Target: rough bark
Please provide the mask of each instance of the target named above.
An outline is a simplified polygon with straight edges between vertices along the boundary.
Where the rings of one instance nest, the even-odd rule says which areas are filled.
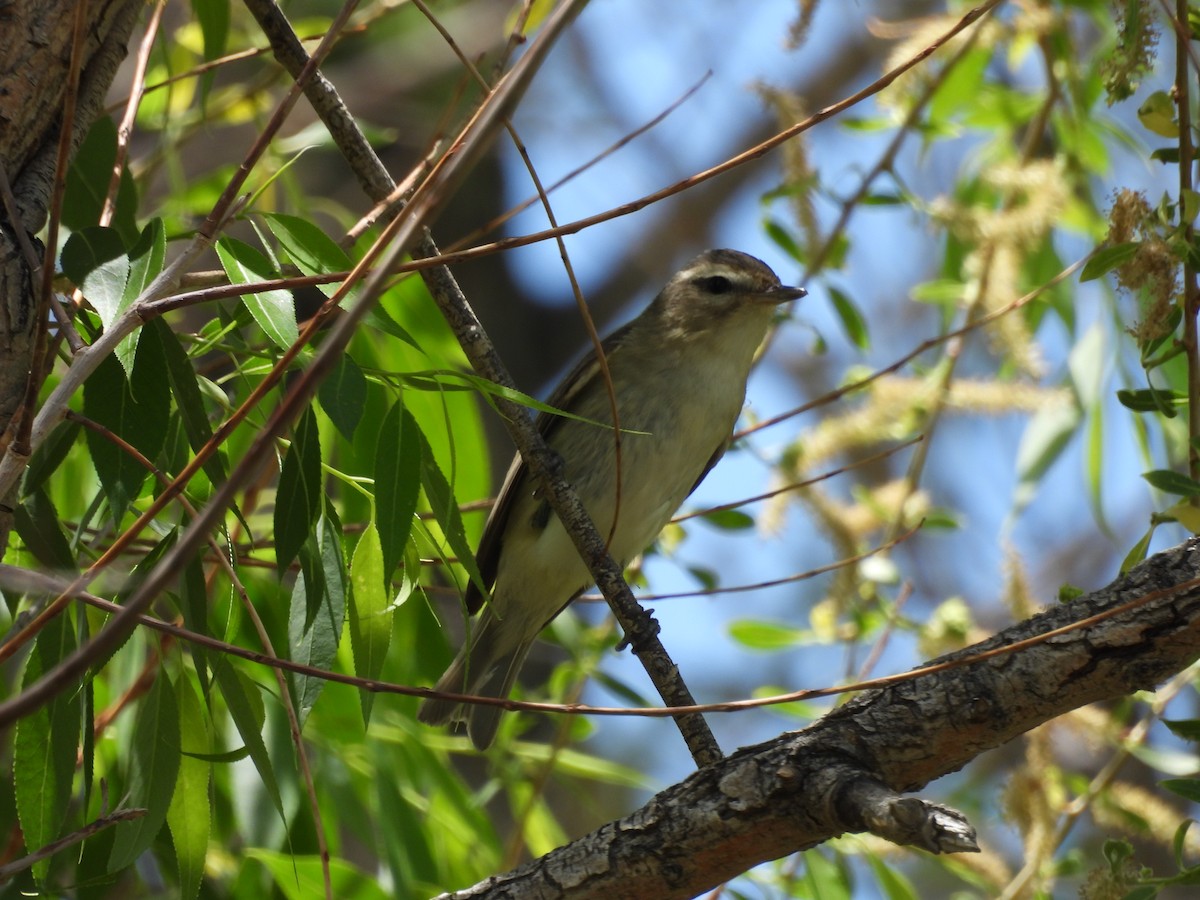
[[[690,898],[765,861],[807,848],[845,832],[869,831],[893,841],[940,853],[974,849],[973,832],[959,814],[923,800],[898,796],[965,766],[976,757],[1071,709],[1152,688],[1200,657],[1200,540],[1193,540],[1153,557],[1104,589],[1050,609],[969,648],[930,663],[962,663],[863,694],[806,729],[740,751],[658,794],[643,808],[533,862],[443,898],[598,898]],[[1013,650],[977,658],[1006,646]]]
[[[7,204],[0,203],[0,435],[5,434],[24,397],[34,352],[34,338],[38,316],[36,291],[40,276],[22,245],[22,235],[39,254],[42,248],[34,236],[46,223],[63,119],[63,103],[70,73],[76,0],[12,0],[0,6],[0,167],[12,190],[15,210],[10,212]],[[71,135],[72,154],[102,109],[104,98],[126,52],[126,45],[143,4],[137,0],[90,0],[81,57],[77,108]],[[11,525],[12,494],[0,501],[0,550],[2,554]]]

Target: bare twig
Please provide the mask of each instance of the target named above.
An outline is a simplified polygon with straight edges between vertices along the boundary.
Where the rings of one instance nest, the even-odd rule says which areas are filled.
[[[141,808],[120,810],[99,818],[85,826],[51,843],[22,858],[0,867],[0,884],[9,881],[16,875],[31,868],[37,863],[69,847],[82,842],[105,829],[122,822],[133,821],[146,815],[146,810]]]

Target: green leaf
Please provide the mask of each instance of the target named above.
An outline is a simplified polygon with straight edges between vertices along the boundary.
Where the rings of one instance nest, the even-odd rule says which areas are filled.
[[[342,248],[312,222],[294,216],[268,212],[264,216],[272,232],[294,264],[306,274],[326,274],[349,270],[353,264],[350,258]],[[331,296],[341,287],[338,283],[317,286],[327,296]]]
[[[392,619],[383,574],[383,557],[378,531],[374,523],[370,523],[356,546],[351,565],[352,590],[349,622],[356,676],[374,681],[379,678],[391,639]],[[368,724],[375,694],[370,691],[360,691],[360,697],[364,724]]]
[[[89,226],[73,233],[62,248],[61,260],[62,272],[75,283],[99,316],[104,329],[110,329],[130,302],[128,295],[128,282],[130,278],[130,259],[125,252],[125,243],[115,228]],[[130,336],[121,342],[118,358],[128,371],[136,342],[130,343]]]
[[[1061,454],[1074,434],[1081,418],[1080,410],[1073,404],[1060,404],[1041,408],[1033,417],[1022,436],[1017,455],[1016,468],[1019,480],[1014,496],[1014,514],[1025,507],[1032,499],[1043,475]]]
[[[423,486],[431,507],[431,511],[439,524],[452,551],[471,579],[486,596],[489,586],[485,584],[477,567],[474,555],[466,534],[456,499],[450,486],[438,465],[424,433],[418,429],[421,451],[420,455]]]
[[[213,434],[195,369],[175,333],[158,317],[147,322],[143,329],[156,332],[163,351],[167,377],[189,446],[197,453],[212,438]],[[213,484],[223,484],[226,476],[223,459],[219,452],[209,456],[203,466],[205,472]]]
[[[1177,414],[1177,410],[1185,406],[1187,402],[1187,395],[1180,391],[1162,390],[1150,388],[1137,390],[1120,389],[1116,393],[1118,402],[1127,408],[1137,412],[1149,412],[1163,415],[1173,419]]]
[[[1179,123],[1176,117],[1176,111],[1175,104],[1170,95],[1163,91],[1155,91],[1144,101],[1137,111],[1138,119],[1146,129],[1159,136],[1169,138],[1175,138],[1179,136]]]
[[[313,529],[321,508],[323,492],[319,434],[315,415],[310,407],[305,410],[295,427],[291,444],[284,459],[278,487],[274,516],[274,527],[277,569],[281,574],[294,560]]]
[[[472,373],[455,370],[427,370],[404,373],[401,377],[406,384],[418,390],[438,393],[444,395],[448,392],[472,389],[482,393],[485,399],[497,397],[521,404],[539,412],[543,412],[591,425],[607,431],[611,426],[600,421],[587,418],[548,404],[520,391],[506,387]],[[636,434],[640,432],[625,429],[625,433]],[[464,388],[454,382],[465,382]]]
[[[1087,409],[1091,409],[1101,403],[1106,395],[1104,387],[1113,354],[1107,346],[1104,330],[1098,323],[1088,328],[1076,341],[1069,354],[1068,365],[1072,384],[1082,406]]]
[[[360,368],[351,356],[342,353],[336,361],[336,367],[318,388],[318,399],[322,408],[346,440],[352,442],[355,431],[362,417],[366,402],[367,382]]]
[[[785,252],[795,260],[803,264],[807,261],[807,255],[789,231],[781,224],[773,220],[767,220],[764,225],[767,235]]]
[[[180,607],[185,625],[189,630],[202,634],[209,634],[208,619],[209,604],[207,587],[203,569],[199,557],[194,557],[185,565],[180,578]],[[190,650],[202,691],[207,704],[209,697],[207,650],[199,645],[193,645]]]
[[[27,850],[34,851],[59,837],[71,797],[71,788],[75,770],[81,718],[77,699],[69,689],[18,721],[13,742],[12,772],[17,811]],[[76,647],[69,614],[61,614],[49,622],[38,635],[22,678],[22,686],[28,687],[50,671]],[[33,868],[34,876],[40,880],[46,876],[50,863],[48,859],[36,863]]]
[[[869,349],[870,345],[869,329],[865,320],[856,306],[844,292],[829,286],[828,292],[845,333],[854,345],[863,350]]]
[[[922,893],[917,891],[912,883],[893,865],[880,855],[870,854],[864,854],[875,877],[877,886],[882,889],[884,896],[889,900],[920,900]]]
[[[954,66],[945,68],[938,78],[940,82],[929,103],[929,121],[947,127],[965,112],[971,111],[985,83],[985,76],[993,57],[991,50],[974,49],[956,61]]]
[[[315,856],[302,856],[279,853],[258,848],[250,848],[245,851],[245,857],[257,861],[267,869],[280,895],[288,900],[306,900],[325,896],[324,878],[320,859]],[[343,900],[389,900],[390,895],[381,888],[375,879],[343,860],[331,859],[329,865],[333,896]]]
[[[180,724],[175,692],[165,669],[160,668],[149,692],[140,702],[130,748],[130,769],[126,784],[127,806],[147,809],[144,817],[117,825],[109,861],[109,872],[115,872],[133,863],[153,842],[166,819],[180,765]]]
[[[290,654],[293,661],[321,669],[330,669],[336,657],[344,622],[346,600],[347,576],[338,527],[329,516],[321,516],[313,540],[307,542],[301,552],[302,563],[307,555],[315,555],[314,565],[302,564],[302,575],[295,581],[289,612],[289,638]],[[297,713],[302,726],[325,686],[325,679],[293,673],[291,679]],[[314,594],[318,601],[313,607]]]
[[[1129,842],[1119,839],[1110,839],[1105,841],[1102,847],[1102,852],[1106,860],[1116,872],[1126,861],[1134,857],[1134,849]]]
[[[1185,851],[1188,847],[1187,834],[1191,827],[1195,823],[1194,819],[1189,818],[1181,822],[1173,836],[1172,849],[1176,864],[1181,869],[1191,868],[1194,872],[1195,867],[1190,867],[1185,858]]]
[[[61,271],[77,286],[81,286],[88,275],[104,263],[126,256],[125,245],[116,229],[96,225],[92,225],[71,234],[64,244],[60,256]]]
[[[198,756],[209,753],[211,745],[207,716],[189,678],[179,677],[176,687],[182,755],[166,821],[171,833],[179,881],[179,897],[183,900],[197,896],[203,876],[211,825],[211,812],[209,794],[212,765]]]
[[[201,28],[203,39],[205,61],[211,61],[225,54],[230,24],[230,7],[229,0],[191,0],[192,11]]]
[[[914,301],[956,306],[961,302],[967,292],[967,287],[962,281],[955,279],[935,279],[918,284],[909,290],[909,295]]]
[[[1080,283],[1097,279],[1123,264],[1132,258],[1140,248],[1140,242],[1123,242],[1102,247],[1095,252],[1084,266],[1080,276]]]
[[[1185,740],[1196,743],[1200,743],[1200,720],[1196,719],[1178,720],[1163,719],[1162,722],[1177,736]]]
[[[156,458],[165,441],[170,413],[166,364],[161,342],[148,332],[140,342],[131,379],[127,380],[115,356],[104,359],[84,384],[83,414],[136,448],[151,462]],[[91,457],[112,510],[114,521],[118,521],[128,506],[137,496],[148,473],[141,463],[103,435],[89,428],[86,437]]]
[[[14,522],[17,532],[28,549],[39,563],[51,571],[72,572],[77,568],[69,540],[62,528],[61,519],[49,495],[39,488],[26,496],[15,509]]]
[[[747,620],[742,620],[730,624],[730,634],[733,639],[747,648],[763,651],[775,651],[793,647],[803,639],[804,634],[802,630],[772,622]]]
[[[388,410],[379,433],[375,455],[375,514],[383,556],[383,578],[389,580],[403,556],[405,546],[409,539],[419,497],[422,475],[421,435],[416,421],[399,401]]]
[[[67,177],[61,217],[63,224],[73,232],[98,224],[116,159],[117,145],[117,128],[111,117],[103,116],[93,123],[86,137],[74,155]],[[120,235],[126,246],[132,246],[137,239],[138,229],[136,224],[137,192],[127,167],[122,167],[112,225]]]
[[[415,350],[423,352],[417,342],[407,330],[398,324],[392,316],[382,306],[375,306],[364,317],[364,324],[380,332],[394,337],[408,345]]]
[[[828,858],[818,853],[805,854],[805,864],[804,883],[807,889],[804,893],[810,897],[818,897],[822,900],[851,900],[853,893],[850,886],[848,869],[838,864],[837,860]]]
[[[1125,574],[1136,565],[1145,560],[1147,555],[1149,546],[1156,529],[1155,524],[1150,527],[1128,552],[1121,564],[1120,573]]]
[[[754,528],[755,523],[754,517],[740,510],[732,509],[722,509],[704,513],[701,517],[707,523],[723,530],[742,530]]]
[[[238,670],[234,669],[224,655],[213,655],[212,673],[234,724],[271,800],[282,822],[286,822],[282,799],[274,773],[273,764],[261,734],[265,718],[262,702],[257,693],[257,686]]]
[[[161,220],[156,218],[151,221],[142,232],[137,242],[128,255],[128,272],[122,297],[118,309],[123,311],[133,305],[153,280],[161,273],[165,258],[165,236]],[[142,329],[138,329],[123,339],[118,346],[116,353],[126,371],[132,371]],[[170,330],[163,324],[161,330]]]
[[[1200,483],[1181,473],[1170,470],[1153,470],[1142,474],[1143,478],[1158,490],[1168,493],[1184,496],[1200,496]]]
[[[295,342],[299,334],[296,318],[294,299],[290,291],[276,289],[254,294],[242,295],[243,303],[267,336],[279,347],[287,349]],[[243,284],[277,278],[278,274],[264,255],[249,245],[231,237],[223,237],[218,241],[216,251],[224,269],[232,284]]]
[[[21,489],[24,493],[31,492],[42,486],[45,482],[61,465],[72,448],[82,426],[75,420],[65,420],[55,427],[34,453],[22,478]]]
[[[1200,802],[1200,779],[1190,778],[1180,778],[1176,779],[1167,779],[1160,781],[1159,785],[1194,803]]]

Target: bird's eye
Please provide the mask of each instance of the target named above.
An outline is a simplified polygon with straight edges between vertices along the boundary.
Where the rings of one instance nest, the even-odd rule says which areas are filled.
[[[707,292],[713,294],[722,294],[727,293],[733,290],[733,284],[728,278],[718,275],[696,278],[695,283],[698,287]]]

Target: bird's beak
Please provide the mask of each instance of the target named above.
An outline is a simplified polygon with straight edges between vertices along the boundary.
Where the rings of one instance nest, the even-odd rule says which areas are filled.
[[[762,300],[774,304],[778,304],[802,298],[808,293],[805,288],[780,285],[771,288],[762,294]]]

